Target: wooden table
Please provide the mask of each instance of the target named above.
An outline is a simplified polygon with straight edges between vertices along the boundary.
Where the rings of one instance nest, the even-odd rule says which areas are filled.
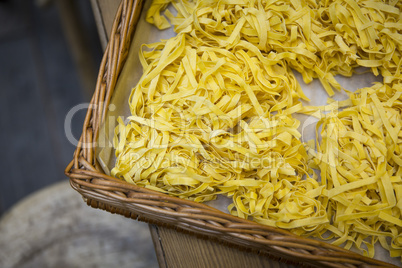
[[[295,267],[293,266],[284,264],[259,255],[255,253],[246,252],[226,246],[214,241],[200,239],[192,235],[182,233],[171,229],[153,225],[149,225],[150,230],[159,264],[160,268],[167,267],[181,267],[185,268],[190,267],[254,267]],[[119,0],[91,0],[91,2],[102,46],[104,50],[107,44],[114,18],[120,2]]]

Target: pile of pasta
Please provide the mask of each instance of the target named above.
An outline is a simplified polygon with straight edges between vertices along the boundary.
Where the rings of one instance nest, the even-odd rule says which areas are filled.
[[[345,243],[345,247],[349,248],[353,245],[359,248],[365,243],[369,257],[374,255],[374,245],[377,241],[395,257],[401,257],[402,227],[402,148],[401,113],[402,103],[401,98],[402,90],[401,86],[392,88],[387,85],[379,83],[370,88],[363,88],[354,93],[349,93],[351,105],[345,109],[332,111],[321,118],[316,127],[317,133],[321,127],[321,142],[317,142],[317,150],[310,150],[314,157],[314,164],[321,170],[321,178],[320,185],[324,186],[325,206],[331,221],[327,227],[332,233],[327,239],[336,237],[334,244],[341,245]]]
[[[374,257],[374,245],[377,241],[395,257],[402,256],[402,132],[401,128],[402,94],[401,56],[402,42],[402,4],[398,1],[355,1],[351,0],[305,1],[296,0],[270,1],[154,0],[147,14],[147,20],[163,30],[173,24],[177,37],[151,44],[146,44],[140,52],[143,75],[129,97],[131,115],[124,122],[121,117],[115,130],[114,145],[117,159],[112,175],[132,183],[161,192],[199,202],[211,201],[219,195],[231,197],[233,202],[228,208],[233,215],[276,227],[287,229],[299,235],[317,237],[348,248],[356,248],[368,256]],[[301,100],[308,100],[291,70],[299,71],[307,84],[317,77],[331,97],[336,89],[348,92],[350,99],[341,103],[329,99],[330,112],[326,113],[315,107],[302,106]],[[352,93],[342,88],[333,76],[339,74],[350,77],[358,66],[370,68],[375,75],[382,75],[384,81]],[[318,116],[316,142],[301,143],[300,122],[293,116],[296,112]],[[171,3],[177,12],[174,16],[167,8]],[[315,169],[320,169],[321,176],[316,176]]]

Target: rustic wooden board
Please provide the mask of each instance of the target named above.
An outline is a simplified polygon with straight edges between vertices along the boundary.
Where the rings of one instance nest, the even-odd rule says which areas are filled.
[[[105,50],[111,31],[113,23],[114,17],[120,4],[121,0],[91,0],[91,3],[94,14],[95,20],[97,24],[98,31],[101,43],[103,50]]]
[[[200,239],[195,236],[182,233],[171,229],[158,226],[151,226],[150,228],[160,268],[183,268],[192,267],[196,268],[213,267],[229,267],[234,268],[253,267],[276,268],[291,268],[295,266],[285,264],[251,252],[242,251],[234,248],[223,245],[215,241]]]

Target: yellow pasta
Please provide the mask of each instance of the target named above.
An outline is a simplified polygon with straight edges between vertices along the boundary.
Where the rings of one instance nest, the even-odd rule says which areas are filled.
[[[270,61],[255,48],[256,54],[249,52],[241,45],[230,51],[225,49],[211,48],[198,43],[184,34],[180,34],[165,42],[148,45],[153,49],[151,53],[143,51],[141,57],[144,69],[144,74],[132,92],[129,101],[131,114],[128,125],[120,119],[115,135],[114,143],[117,158],[116,167],[111,171],[113,175],[139,185],[197,201],[205,201],[213,199],[218,193],[232,195],[241,188],[245,196],[251,191],[261,189],[261,196],[257,197],[259,204],[256,213],[262,216],[268,212],[263,204],[269,197],[264,186],[266,182],[277,183],[287,177],[288,183],[282,187],[303,183],[302,177],[308,170],[306,163],[307,155],[301,142],[298,130],[299,122],[283,111],[290,110],[297,112],[301,107],[299,99],[302,95],[300,88],[289,68],[282,62],[283,66],[277,64],[278,60],[271,57]],[[312,216],[317,212],[312,208]],[[253,44],[246,44],[250,49]]]
[[[164,0],[166,1],[154,1],[153,5],[159,11],[150,10],[147,15],[148,21],[155,24],[158,28],[165,28],[168,24],[154,23],[166,18],[158,13],[166,7],[168,2],[172,2],[178,13],[175,18],[168,10],[164,13],[174,26],[176,32],[187,33],[207,46],[231,49],[244,40],[257,46],[264,53],[282,53],[284,59],[290,67],[301,73],[305,82],[309,83],[314,78],[318,78],[330,96],[334,94],[333,89],[341,89],[339,83],[334,79],[334,75],[339,74],[350,77],[354,72],[354,68],[360,66],[369,67],[375,75],[381,74],[385,79],[392,79],[393,74],[400,74],[402,37],[400,33],[402,22],[401,12],[402,2],[398,1],[387,1],[388,5],[380,0],[363,1],[345,0],[305,1],[295,0],[269,1],[259,0],[214,1]]]
[[[144,73],[129,97],[131,114],[124,123],[121,117],[115,131],[114,144],[117,159],[112,175],[140,186],[198,202],[210,201],[220,194],[231,197],[233,202],[228,208],[233,215],[268,225],[286,229],[296,234],[334,240],[333,244],[360,249],[370,257],[374,257],[374,245],[377,241],[395,257],[402,256],[402,132],[401,128],[402,94],[401,56],[402,42],[402,3],[398,1],[366,1],[340,0],[312,1],[284,0],[280,1],[246,0],[222,1],[154,0],[145,18],[162,30],[174,24],[177,37],[144,46],[139,55]],[[300,71],[306,83],[318,78],[329,95],[342,88],[333,76],[339,74],[350,77],[358,66],[370,68],[374,75],[383,75],[383,82],[349,95],[350,99],[340,102],[328,99],[328,105],[320,107],[302,106],[300,99],[307,100],[291,70]],[[304,113],[318,117],[317,136],[321,127],[321,141],[314,142],[302,143],[298,129],[300,122],[293,117],[293,113]],[[177,16],[165,9],[170,3],[175,7]],[[314,172],[313,168],[320,169],[320,179]]]
[[[353,105],[341,111],[334,111],[321,119],[317,125],[317,130],[322,126],[321,136],[322,140],[317,146],[317,154],[315,158],[315,164],[321,169],[321,183],[326,189],[328,211],[331,211],[332,224],[335,229],[329,229],[339,237],[334,244],[350,243],[361,249],[361,243],[365,243],[370,257],[374,256],[373,244],[379,240],[383,247],[389,250],[391,256],[398,257],[402,255],[402,245],[400,237],[402,229],[401,213],[402,195],[400,190],[402,186],[402,131],[401,127],[402,121],[401,110],[402,106],[401,89],[399,85],[390,85],[378,83],[371,88],[364,88],[349,96]]]

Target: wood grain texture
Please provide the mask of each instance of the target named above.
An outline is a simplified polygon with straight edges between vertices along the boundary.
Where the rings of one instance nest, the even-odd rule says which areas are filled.
[[[94,14],[95,20],[97,24],[99,36],[100,38],[103,50],[105,50],[110,35],[114,17],[121,1],[122,0],[91,0],[91,3]]]
[[[251,252],[242,251],[235,248],[224,245],[214,241],[202,239],[192,235],[179,232],[175,230],[163,227],[152,225],[150,228],[160,267],[165,267],[169,268],[174,267],[183,268],[192,267],[196,268],[209,267],[229,267],[233,268],[252,267],[279,268],[290,268],[295,266],[285,264]]]

